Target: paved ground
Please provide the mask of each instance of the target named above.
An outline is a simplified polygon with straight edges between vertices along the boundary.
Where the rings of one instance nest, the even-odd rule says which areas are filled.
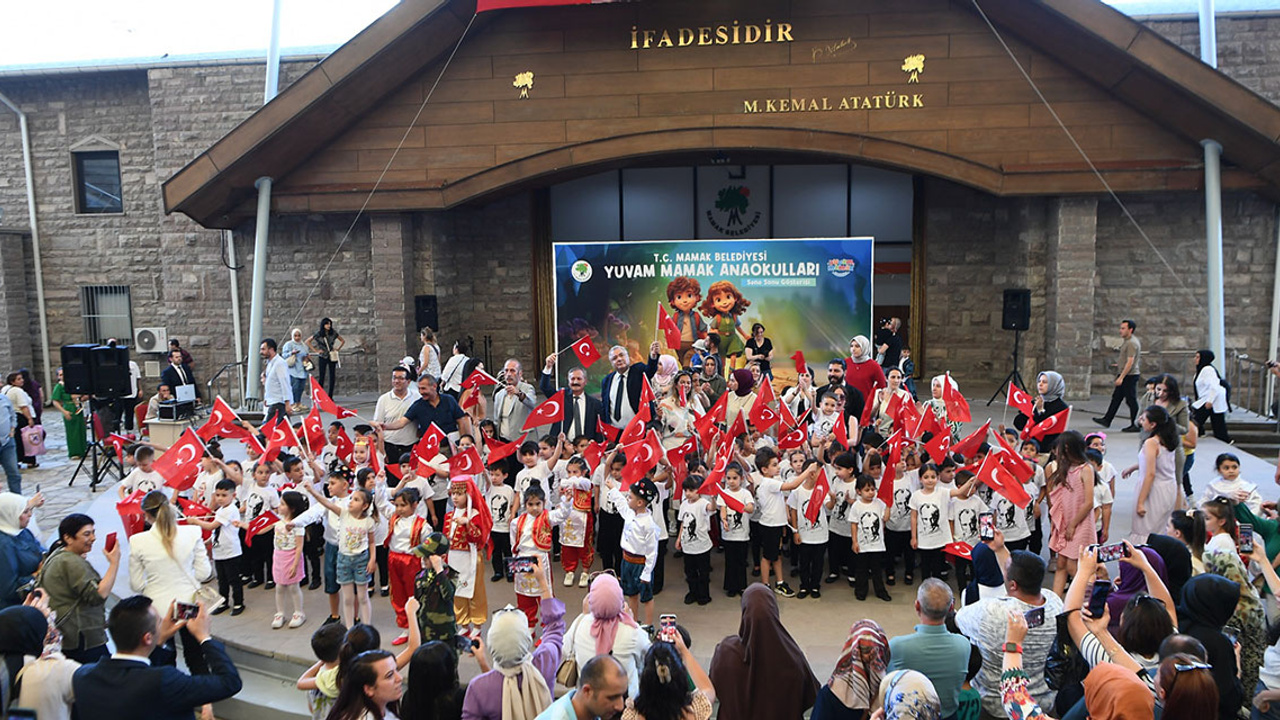
[[[910,632],[915,620],[912,608],[914,588],[895,587],[891,604],[874,599],[858,603],[844,582],[828,586],[820,600],[780,599],[781,617],[808,655],[816,673],[824,680],[829,674],[851,623],[868,616],[875,619],[892,635]],[[300,630],[269,630],[270,619],[274,611],[273,593],[259,588],[247,592],[248,612],[238,617],[218,616],[214,630],[224,639],[309,661],[308,635],[327,614],[327,600],[321,591],[304,592],[309,621]],[[97,499],[90,512],[99,523],[99,537],[120,525],[113,506],[114,486],[92,495],[86,482],[79,479],[70,487],[66,486],[75,465],[56,457],[64,456],[60,425],[50,428],[50,452],[38,470],[24,471],[24,490],[30,493],[38,482],[49,500],[39,516],[43,525],[52,529],[62,515],[74,508],[84,510]],[[666,589],[656,600],[656,612],[675,612],[694,637],[694,655],[707,664],[718,640],[737,631],[740,605],[717,590],[722,579],[722,555],[713,554],[713,603],[705,607],[686,606],[681,602],[685,591],[681,561],[667,556]],[[1122,537],[1128,530],[1135,497],[1135,482],[1118,480],[1111,531],[1112,537]],[[1273,482],[1275,467],[1265,460],[1242,454],[1242,476],[1260,484],[1264,497],[1273,498],[1279,494]],[[1213,457],[1229,448],[1211,438],[1201,440],[1192,476],[1198,493],[1212,477]],[[1116,432],[1108,434],[1108,459],[1120,469],[1136,461],[1137,447],[1135,435]],[[1106,397],[1075,405],[1072,427],[1087,432],[1097,428],[1087,419],[1104,409]],[[376,597],[373,604],[374,622],[382,630],[386,644],[397,634],[388,601]],[[561,587],[558,569],[556,591],[569,608],[567,621],[571,621],[581,606],[584,590]],[[503,583],[487,587],[492,610],[515,600],[510,585]],[[373,395],[339,399],[367,416],[372,413]],[[988,409],[975,400],[973,408],[975,420],[986,421]],[[116,587],[117,594],[130,594],[126,571]],[[464,662],[461,671],[467,678],[475,673],[475,665]],[[1000,423],[1002,407],[992,406],[994,422]]]

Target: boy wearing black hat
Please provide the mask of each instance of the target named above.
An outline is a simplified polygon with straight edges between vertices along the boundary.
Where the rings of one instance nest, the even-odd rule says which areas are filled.
[[[652,577],[657,558],[660,533],[649,508],[658,496],[658,488],[652,479],[645,477],[631,484],[628,495],[622,496],[619,484],[611,478],[607,478],[610,498],[624,520],[622,540],[623,560],[620,569],[620,583],[633,617],[639,617],[639,605],[644,607],[646,625],[653,626],[653,602]]]
[[[422,559],[423,569],[414,579],[414,596],[419,604],[417,619],[423,643],[437,640],[451,643],[457,634],[454,607],[455,584],[452,570],[446,566],[445,560],[450,548],[448,539],[441,532],[435,532],[413,550],[413,554]]]

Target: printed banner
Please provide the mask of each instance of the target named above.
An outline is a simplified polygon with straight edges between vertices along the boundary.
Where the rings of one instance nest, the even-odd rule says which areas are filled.
[[[773,374],[794,380],[795,369],[787,358],[800,349],[821,381],[827,360],[847,355],[849,340],[856,335],[872,336],[873,248],[872,238],[669,241],[554,244],[557,350],[588,336],[603,357],[614,344],[626,348],[633,362],[645,361],[651,343],[657,339],[665,352],[677,355],[686,365],[694,341],[714,333],[721,339],[720,354],[725,360],[742,353],[753,324],[759,321],[774,346]],[[680,332],[680,347],[672,347],[659,327],[659,304]],[[598,391],[601,377],[612,369],[597,365],[589,380],[591,391]],[[577,363],[570,353],[561,363],[564,370]]]

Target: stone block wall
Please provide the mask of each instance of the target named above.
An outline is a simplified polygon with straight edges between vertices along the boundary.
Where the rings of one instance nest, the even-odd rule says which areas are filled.
[[[1219,70],[1274,103],[1280,103],[1280,15],[1274,14],[1253,17],[1221,15],[1216,19]],[[1197,57],[1200,53],[1199,28],[1197,18],[1192,15],[1182,19],[1146,21],[1145,25]]]
[[[21,367],[37,368],[42,363],[38,353],[34,354],[32,336],[26,322],[28,302],[26,283],[25,260],[30,239],[25,231],[4,229],[0,228],[0,339],[0,377]]]

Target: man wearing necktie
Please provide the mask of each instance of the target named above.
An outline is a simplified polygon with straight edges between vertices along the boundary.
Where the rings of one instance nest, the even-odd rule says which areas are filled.
[[[190,366],[182,361],[182,350],[171,350],[169,356],[171,364],[162,371],[161,376],[162,383],[172,388],[176,397],[178,395],[177,388],[184,385],[194,385],[196,398],[202,396]]]
[[[609,352],[609,361],[615,370],[604,377],[602,383],[602,398],[605,422],[621,429],[635,416],[639,408],[644,377],[651,378],[656,373],[660,348],[659,343],[655,341],[651,344],[648,364],[640,363],[628,364],[630,359],[627,349],[619,345],[612,347]]]
[[[512,440],[520,436],[524,424],[529,414],[536,405],[536,397],[534,387],[522,379],[522,365],[517,359],[511,358],[504,363],[500,379],[504,382],[496,390],[492,406],[496,417],[498,435],[505,440]]]
[[[565,421],[552,424],[547,433],[557,437],[562,431],[571,441],[581,437],[586,437],[594,441],[603,439],[598,431],[598,420],[603,417],[602,401],[585,393],[586,381],[586,372],[584,368],[574,367],[567,372],[568,388],[558,390],[553,387],[552,376],[557,355],[553,354],[548,356],[540,378],[539,389],[548,398],[557,392],[562,393],[565,410]]]

